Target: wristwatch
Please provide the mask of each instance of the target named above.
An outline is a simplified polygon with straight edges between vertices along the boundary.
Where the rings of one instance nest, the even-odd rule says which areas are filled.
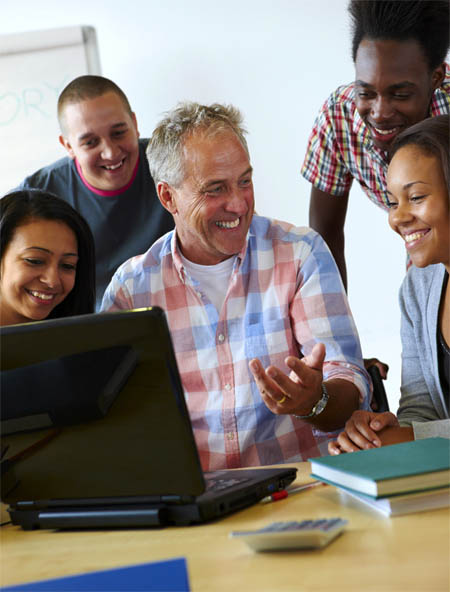
[[[322,396],[319,400],[313,407],[311,411],[308,415],[304,415],[302,416],[293,414],[296,419],[305,419],[313,417],[318,415],[324,411],[329,399],[329,395],[325,383],[322,383]]]

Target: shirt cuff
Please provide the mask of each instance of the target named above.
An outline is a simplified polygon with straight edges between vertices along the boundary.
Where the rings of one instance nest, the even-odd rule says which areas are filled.
[[[450,439],[450,419],[445,419],[443,420],[430,421],[422,422],[412,422],[412,425],[415,439],[423,439],[433,437],[442,437]]]

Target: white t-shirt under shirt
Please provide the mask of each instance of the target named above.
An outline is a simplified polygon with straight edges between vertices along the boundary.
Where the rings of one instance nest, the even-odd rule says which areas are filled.
[[[236,256],[232,256],[221,262],[215,265],[202,265],[194,263],[188,260],[180,253],[182,261],[186,271],[192,279],[199,282],[201,290],[213,304],[216,308],[219,314],[223,305],[227,291]]]

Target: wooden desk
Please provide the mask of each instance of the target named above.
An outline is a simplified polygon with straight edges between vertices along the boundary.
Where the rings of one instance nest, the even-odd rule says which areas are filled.
[[[278,502],[259,504],[211,524],[184,528],[172,527],[161,530],[132,530],[67,532],[49,531],[23,531],[18,527],[9,525],[1,529],[1,586],[91,571],[184,556],[187,560],[191,588],[192,592],[291,591],[424,592],[449,591],[450,524],[448,508],[389,519],[352,499],[343,503],[337,490],[329,485],[311,489]],[[228,533],[233,530],[258,528],[274,521],[340,516],[349,520],[347,531],[327,547],[317,551],[298,551],[256,554],[249,550],[241,541],[228,539]],[[308,480],[309,463],[299,463],[298,484]]]

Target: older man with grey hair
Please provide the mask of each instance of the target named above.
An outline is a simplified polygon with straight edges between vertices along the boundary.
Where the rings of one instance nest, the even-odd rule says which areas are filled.
[[[128,261],[117,270],[103,298],[102,309],[112,310],[159,306],[166,312],[203,470],[299,461],[327,452],[327,443],[357,407],[367,408],[369,385],[362,361],[359,341],[336,264],[322,238],[314,231],[254,215],[252,168],[239,110],[217,104],[206,106],[186,102],[167,114],[154,131],[146,152],[161,203],[174,217],[175,230],[162,237],[145,253]]]

